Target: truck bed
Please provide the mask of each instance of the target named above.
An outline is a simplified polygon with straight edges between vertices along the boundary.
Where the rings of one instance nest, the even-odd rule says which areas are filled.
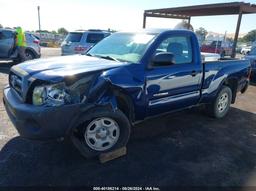
[[[237,91],[241,91],[241,89],[246,85],[244,84],[248,83],[248,78],[250,70],[250,62],[247,60],[229,59],[225,59],[223,60],[207,62],[204,62],[203,65],[204,74],[202,88],[202,102],[204,102],[206,98],[206,97],[210,98],[213,96],[215,96],[218,91],[218,88],[222,86],[220,85],[228,75],[230,80],[232,80],[233,79],[237,86]]]

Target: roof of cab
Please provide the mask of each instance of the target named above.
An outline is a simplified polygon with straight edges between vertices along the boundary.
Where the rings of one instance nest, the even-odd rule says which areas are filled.
[[[181,31],[191,33],[193,33],[193,31],[185,29],[175,29],[165,28],[167,29],[163,28],[150,28],[146,29],[143,29],[135,31],[122,31],[120,32],[129,33],[145,33],[158,34],[170,31]]]

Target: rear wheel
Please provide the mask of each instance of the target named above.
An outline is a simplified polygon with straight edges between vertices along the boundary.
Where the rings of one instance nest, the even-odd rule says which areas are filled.
[[[31,60],[35,59],[35,56],[33,52],[29,50],[26,50],[25,54],[26,58],[26,60]]]
[[[212,104],[206,106],[207,111],[210,116],[217,118],[221,118],[225,117],[228,112],[230,108],[232,97],[232,92],[230,88],[226,86],[223,86],[219,93],[218,93],[217,97]]]
[[[125,115],[119,110],[116,110],[115,112],[105,109],[99,108],[86,114],[80,125],[73,130],[71,137],[72,142],[84,157],[89,158],[94,157],[107,152],[126,146],[129,138],[130,132],[130,125],[129,121]]]

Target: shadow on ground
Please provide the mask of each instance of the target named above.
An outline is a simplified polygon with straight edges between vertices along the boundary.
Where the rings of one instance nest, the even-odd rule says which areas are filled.
[[[96,160],[87,160],[82,158],[73,147],[64,143],[52,142],[41,142],[25,140],[19,137],[14,138],[7,143],[0,152],[0,186],[31,186],[35,185],[68,186],[96,186],[103,185],[114,186],[114,185],[161,186],[242,186],[246,184],[254,172],[256,163],[256,131],[255,127],[256,119],[256,115],[238,109],[232,108],[229,114],[225,119],[219,120],[215,120],[207,117],[194,110],[187,111],[176,114],[168,115],[150,120],[140,124],[134,129],[128,147],[128,155],[124,157],[105,164],[101,164]]]

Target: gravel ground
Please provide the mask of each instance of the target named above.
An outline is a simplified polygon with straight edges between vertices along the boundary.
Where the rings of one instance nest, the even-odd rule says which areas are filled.
[[[96,160],[87,160],[81,157],[71,145],[61,142],[41,142],[22,139],[17,133],[7,116],[2,103],[2,90],[7,81],[6,69],[9,64],[3,63],[0,67],[0,186],[40,186],[44,185],[53,186],[119,186],[123,185],[132,186],[237,186],[241,187],[251,185],[256,186],[256,98],[256,87],[252,85],[245,94],[238,96],[237,101],[225,119],[217,120],[208,117],[196,109],[189,110],[148,120],[138,125],[133,129],[130,141],[127,148],[129,153],[125,156],[102,165]],[[240,190],[246,190],[247,186]]]

